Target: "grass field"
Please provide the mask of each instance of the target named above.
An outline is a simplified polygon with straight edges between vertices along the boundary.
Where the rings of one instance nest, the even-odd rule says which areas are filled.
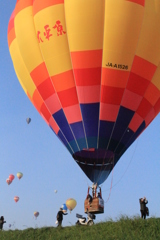
[[[65,239],[72,240],[96,240],[94,239],[101,240],[145,240],[160,240],[160,218],[151,218],[144,220],[138,217],[129,218],[126,216],[121,216],[116,222],[110,219],[105,222],[98,223],[91,226],[77,226],[57,228],[53,227],[34,228],[30,228],[23,230],[16,230],[0,231],[0,240],[61,240]]]

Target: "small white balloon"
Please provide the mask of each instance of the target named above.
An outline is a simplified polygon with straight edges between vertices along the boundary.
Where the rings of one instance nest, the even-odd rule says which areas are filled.
[[[55,193],[57,193],[57,190],[54,190]]]

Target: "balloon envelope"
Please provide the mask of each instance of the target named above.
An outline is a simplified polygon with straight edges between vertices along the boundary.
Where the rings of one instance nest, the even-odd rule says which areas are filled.
[[[15,9],[10,19],[8,29],[8,45],[18,79],[28,97],[49,126],[68,150],[74,159],[91,181],[100,184],[104,182],[120,158],[127,149],[147,127],[160,111],[160,9],[154,1],[149,0],[129,1],[123,0],[119,1],[107,0],[56,1],[42,0],[29,1],[21,0],[16,3]]]
[[[10,178],[6,179],[7,184],[9,185],[13,182],[9,179]]]
[[[63,203],[61,207],[63,211],[63,212],[67,212],[67,207],[65,203],[64,204]]]
[[[19,201],[19,197],[17,196],[15,196],[14,199],[15,202],[18,202]]]
[[[34,214],[35,217],[37,218],[39,216],[39,212],[35,211]]]
[[[69,198],[66,202],[66,204],[67,208],[71,211],[76,207],[77,203],[75,199],[71,198]]]
[[[15,177],[13,174],[10,174],[9,177],[10,181],[13,181]]]
[[[27,118],[26,120],[28,124],[31,122],[31,118]]]
[[[23,173],[19,172],[17,174],[18,179],[21,179],[23,177]]]

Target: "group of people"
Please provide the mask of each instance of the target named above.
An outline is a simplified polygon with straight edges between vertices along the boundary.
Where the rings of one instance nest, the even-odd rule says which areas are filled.
[[[142,198],[139,199],[139,202],[140,202],[140,212],[141,212],[141,218],[146,219],[146,216],[149,216],[149,210],[148,207],[146,205],[148,203],[148,200],[146,199],[146,197]],[[66,213],[63,211],[63,208],[60,208],[60,210],[58,211],[58,213],[57,213],[57,224],[59,224],[56,226],[61,227],[62,226],[62,221],[63,221],[63,215],[67,215],[68,213]],[[93,188],[92,188],[92,196],[88,195],[89,201],[93,201],[91,200],[92,199],[92,196],[95,197],[95,192],[96,192],[97,186],[94,186],[92,185]],[[4,216],[1,216],[1,218],[0,218],[0,230],[2,230],[3,229],[3,224],[6,223],[6,221],[4,221]],[[98,196],[101,197],[101,196]],[[91,196],[91,199],[90,199]],[[90,197],[89,197],[90,196]]]
[[[91,188],[90,186],[88,189],[87,199],[89,200],[89,203],[91,203],[93,199],[93,198],[97,197],[102,198],[101,195],[101,188],[96,184],[98,183],[93,183]],[[62,226],[63,216],[63,215],[67,215],[69,213],[65,213],[63,210],[63,208],[60,208],[60,209],[57,214],[56,219],[57,219],[56,224],[57,222],[57,227],[61,227]],[[89,193],[89,190],[92,189],[92,197]],[[97,194],[97,189],[99,187],[100,190]]]
[[[88,189],[87,200],[88,198],[88,203],[91,205],[93,198],[99,197],[97,198],[102,198],[101,191],[101,187],[96,184],[98,183],[93,183],[91,188],[90,186]],[[92,197],[89,193],[89,190],[92,189]],[[99,188],[99,192],[97,192],[97,188]]]

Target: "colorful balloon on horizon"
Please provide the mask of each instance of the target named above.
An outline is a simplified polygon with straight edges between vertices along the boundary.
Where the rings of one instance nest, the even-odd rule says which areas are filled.
[[[15,176],[12,174],[9,175],[9,180],[12,181],[14,180]]]
[[[18,171],[17,176],[19,180],[23,177],[23,173],[19,172]]]
[[[34,215],[36,219],[39,215],[39,212],[35,211],[34,214]]]
[[[18,202],[19,201],[19,197],[17,196],[15,196],[14,199],[15,202]]]
[[[9,185],[13,182],[9,179],[10,178],[6,179],[7,184]]]
[[[68,150],[76,162],[92,182],[103,183],[124,153],[160,112],[160,9],[158,1],[144,0],[121,1],[105,0],[79,0],[61,1],[37,0],[33,1],[21,0],[16,3],[15,9],[10,19],[8,29],[8,41],[9,49],[15,70],[20,83],[26,94],[42,117]]]
[[[66,202],[66,204],[67,208],[71,211],[76,207],[77,203],[75,199],[71,198],[69,198]]]

